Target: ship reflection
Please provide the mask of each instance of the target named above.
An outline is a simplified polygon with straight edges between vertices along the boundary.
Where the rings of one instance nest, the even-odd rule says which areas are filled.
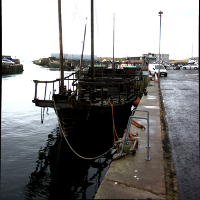
[[[49,136],[45,147],[39,150],[38,155],[38,159],[36,162],[36,170],[32,173],[31,173],[29,182],[23,189],[24,194],[26,199],[93,199],[108,168],[110,162],[113,156],[114,155],[110,152],[104,156],[98,159],[89,161],[80,158],[73,153],[69,148],[65,140],[61,141],[59,130],[58,126]]]

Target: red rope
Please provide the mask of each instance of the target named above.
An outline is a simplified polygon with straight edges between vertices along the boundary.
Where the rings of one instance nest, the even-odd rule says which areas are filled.
[[[145,128],[145,127],[137,122],[136,122],[133,118],[131,123],[137,127],[140,128]]]
[[[113,129],[113,133],[114,141],[115,143],[115,135],[118,139],[119,140],[122,138],[119,138],[116,131],[114,119],[113,108],[113,102],[112,101],[108,101],[108,105],[109,103],[111,105],[112,113]]]

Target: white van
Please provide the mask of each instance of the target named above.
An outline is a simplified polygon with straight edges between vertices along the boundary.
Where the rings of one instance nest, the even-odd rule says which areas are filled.
[[[148,66],[148,70],[150,75],[154,75],[156,71],[157,75],[158,74],[159,66],[159,64],[149,64]],[[160,65],[160,75],[164,75],[166,78],[167,74],[167,71],[163,65]]]

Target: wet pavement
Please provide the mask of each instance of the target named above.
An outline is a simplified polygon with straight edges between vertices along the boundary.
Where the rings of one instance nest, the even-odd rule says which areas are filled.
[[[188,199],[200,199],[200,184],[199,161],[199,77],[198,70],[168,70],[168,77],[160,77],[160,86],[161,92],[163,99],[168,127],[168,132],[172,150],[172,156],[176,173],[176,177],[178,181],[179,199],[183,200]]]

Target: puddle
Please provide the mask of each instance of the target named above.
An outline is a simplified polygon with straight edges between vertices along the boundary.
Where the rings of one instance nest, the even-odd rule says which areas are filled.
[[[147,96],[147,99],[156,99],[156,96]]]
[[[145,108],[155,109],[159,109],[159,106],[142,106]]]
[[[185,76],[196,75],[200,75],[198,74],[189,74],[185,75],[182,76]]]

